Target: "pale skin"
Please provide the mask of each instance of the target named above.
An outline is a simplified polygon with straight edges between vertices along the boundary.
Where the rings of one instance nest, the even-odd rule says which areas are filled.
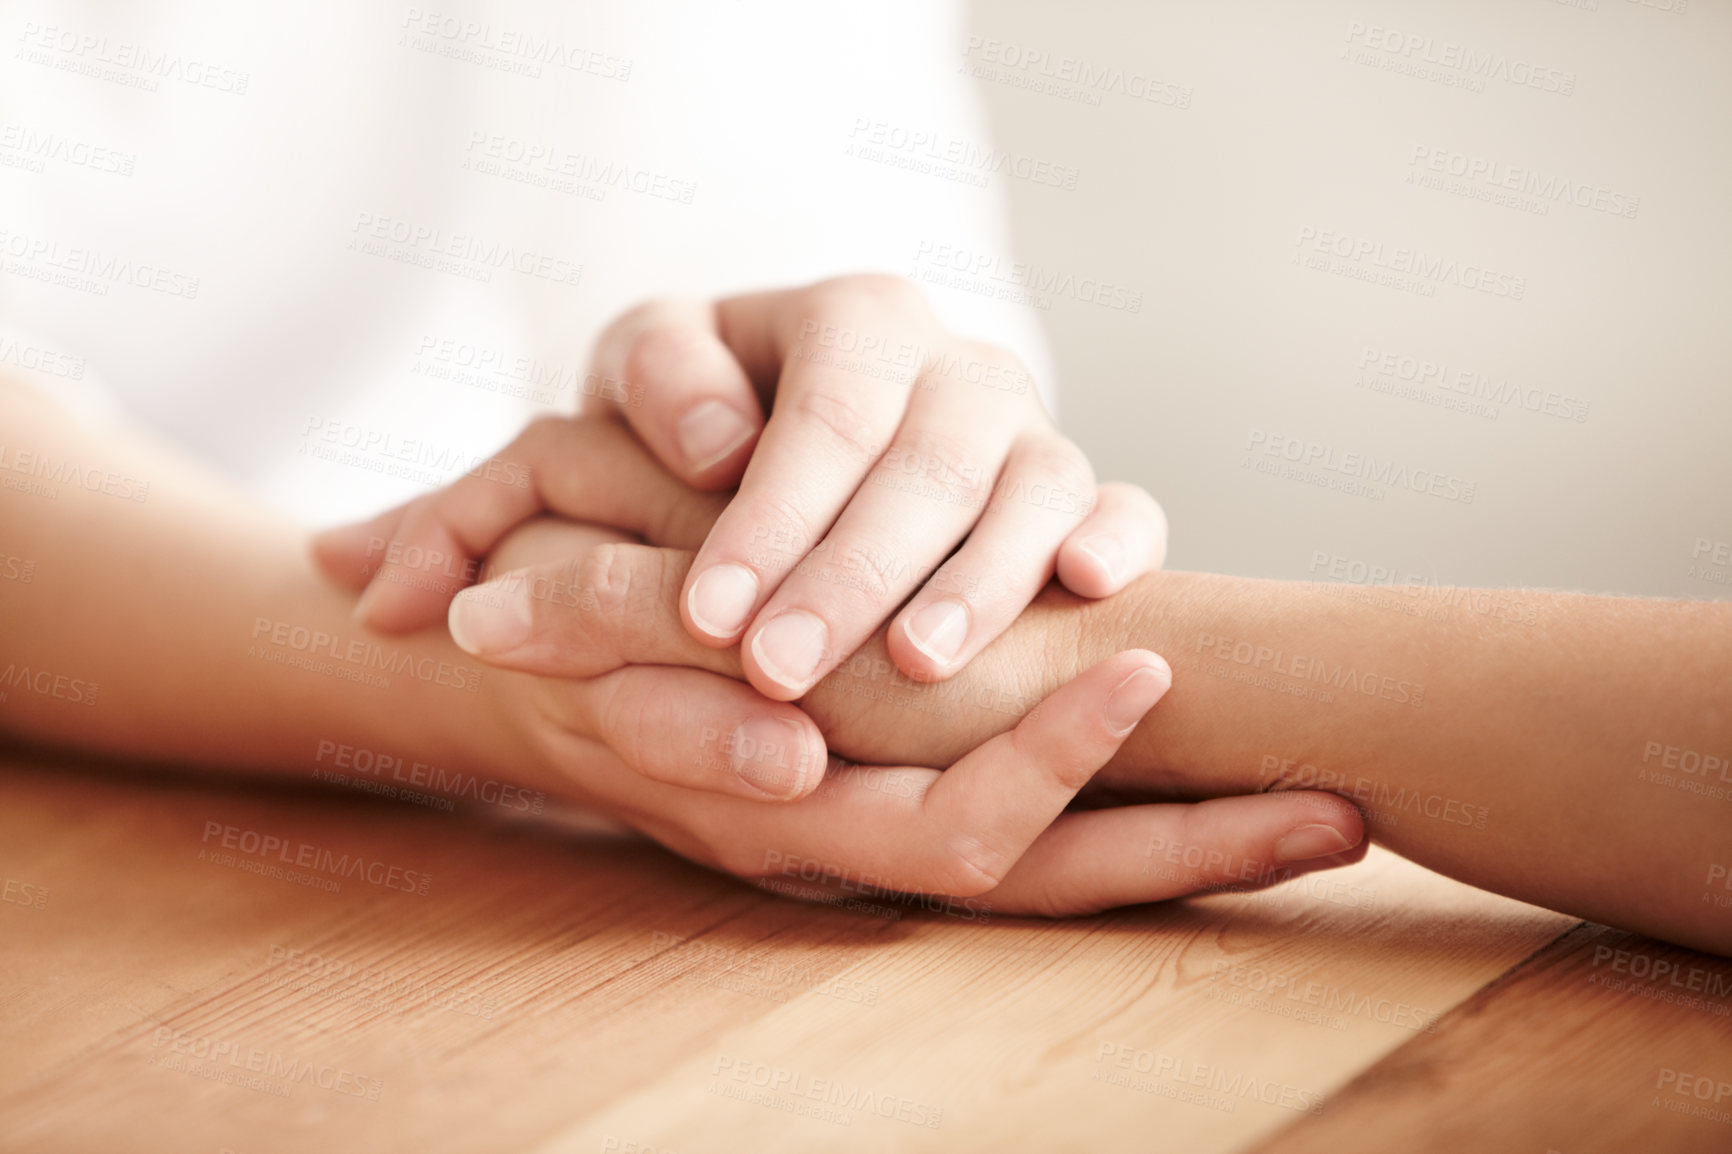
[[[1132,806],[1054,817],[1085,772],[1076,762],[1009,795],[1027,812],[976,809],[957,821],[900,832],[945,778],[931,770],[902,769],[836,775],[837,785],[786,804],[669,785],[547,717],[583,713],[597,670],[643,662],[702,666],[717,683],[741,670],[738,652],[700,646],[675,624],[690,554],[616,543],[620,533],[536,523],[502,547],[506,564],[540,564],[594,599],[532,600],[534,643],[490,661],[531,666],[586,653],[587,683],[490,673],[474,695],[405,676],[378,692],[246,656],[260,616],[353,637],[353,597],[313,574],[297,530],[264,517],[202,476],[129,439],[83,431],[31,395],[8,389],[2,402],[9,454],[26,445],[152,482],[146,503],[62,487],[56,498],[0,490],[8,554],[32,561],[32,580],[0,595],[7,659],[100,685],[94,707],[15,687],[0,708],[6,732],[34,742],[195,764],[305,773],[319,740],[350,740],[559,793],[622,815],[689,855],[749,875],[774,874],[765,853],[810,857],[889,880],[971,881],[964,871],[1029,847],[998,883],[930,887],[989,896],[1000,909],[1066,914],[1236,880],[1224,865],[1169,869],[1168,846],[1209,846],[1211,859],[1275,863],[1282,838],[1319,824],[1357,840],[1357,817],[1340,797],[1312,792],[1224,798],[1192,807]],[[1186,797],[1306,783],[1305,764],[1336,774],[1350,792],[1362,777],[1394,790],[1484,809],[1484,829],[1392,805],[1399,822],[1371,822],[1379,840],[1429,866],[1484,887],[1716,952],[1732,953],[1715,865],[1732,860],[1732,827],[1713,801],[1637,779],[1648,745],[1710,752],[1732,743],[1732,606],[1523,593],[1536,610],[1531,625],[1458,610],[1442,623],[1367,603],[1325,586],[1164,573],[1098,603],[1050,591],[960,675],[965,699],[919,708],[945,689],[842,669],[802,703],[836,753],[938,764],[1017,723],[1017,710],[1105,653],[1120,664],[1045,714],[1082,723],[1057,735],[1104,761],[1116,741],[1100,721],[1120,675],[1159,667],[1132,643],[1172,654],[1176,686],[1121,747],[1098,780],[1113,790]],[[1191,659],[1220,652],[1220,639],[1251,642],[1255,672],[1296,680],[1294,656],[1378,673],[1378,696],[1339,692],[1325,704],[1194,669]],[[929,857],[934,834],[988,830],[1001,857]],[[432,630],[401,642],[419,656],[474,664]],[[701,540],[713,500],[683,519],[661,509],[654,519]],[[1384,698],[1382,675],[1425,688],[1420,706]],[[1035,742],[993,768],[1038,762],[1051,751]],[[848,843],[861,816],[887,818]],[[1287,654],[1278,672],[1257,646]],[[1241,669],[1230,645],[1218,667]],[[882,635],[862,655],[883,660]]]
[[[1357,810],[1329,794],[1227,797],[1198,804],[1133,805],[1098,813],[1065,813],[1067,804],[1171,683],[1167,665],[1153,652],[1126,648],[1069,681],[1023,724],[933,768],[889,764],[840,773],[795,805],[656,781],[690,769],[734,776],[722,739],[749,725],[802,726],[821,750],[823,739],[801,711],[711,671],[629,666],[569,680],[485,670],[437,627],[397,639],[369,633],[355,623],[356,595],[314,572],[303,530],[262,513],[213,478],[132,434],[84,428],[27,389],[0,384],[6,476],[27,481],[42,461],[57,476],[75,462],[79,481],[0,487],[1,572],[29,573],[0,584],[0,670],[6,678],[0,729],[12,741],[188,766],[310,777],[324,742],[353,745],[545,792],[627,822],[689,857],[747,877],[780,877],[791,862],[881,889],[950,895],[1008,913],[1068,914],[1175,897],[1229,881],[1262,884],[1353,859],[1364,844]],[[583,555],[620,532],[539,522],[518,530],[496,550],[509,564]],[[720,503],[670,481],[664,493],[696,501],[692,511],[626,509],[620,520],[702,537]],[[1141,850],[1153,837],[1207,847],[1216,865],[1180,876],[1144,871]],[[371,645],[388,657],[389,688],[360,685],[329,671],[366,672]],[[1223,863],[1251,860],[1281,867],[1248,880],[1228,875]],[[608,422],[620,444],[657,469],[621,426]],[[319,636],[318,668],[295,667],[287,659],[308,657]]]

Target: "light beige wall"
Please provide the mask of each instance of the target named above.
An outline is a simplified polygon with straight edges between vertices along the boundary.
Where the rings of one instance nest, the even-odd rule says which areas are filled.
[[[1173,523],[1171,566],[1286,578],[1324,576],[1317,554],[1360,561],[1406,578],[1691,597],[1732,597],[1729,564],[1732,530],[1732,3],[1697,0],[1544,0],[1142,3],[991,1],[974,5],[968,54],[999,144],[1028,176],[1009,180],[1019,258],[1063,279],[1039,296],[1064,388],[1064,422],[1108,476],[1138,480],[1162,498]],[[1473,485],[1471,503],[1386,484],[1380,500],[1246,468],[1258,433],[1443,475],[1445,486]],[[1431,261],[1493,270],[1505,295],[1409,275],[1433,295],[1350,278],[1343,270],[1377,274],[1376,257],[1323,258],[1297,242],[1306,229],[1379,245],[1386,264],[1412,249]],[[1387,351],[1519,387],[1521,400],[1481,400],[1478,414],[1432,403],[1458,395],[1423,381],[1412,398],[1372,391],[1365,349]],[[1415,183],[1438,174],[1413,160],[1419,148],[1495,162],[1499,179],[1536,181],[1524,198],[1544,214]],[[1081,301],[1098,281],[1142,295],[1136,312]],[[1044,55],[1044,66],[1014,67],[1011,47]],[[1466,57],[1494,61],[1476,91]],[[1544,182],[1570,182],[1565,200],[1546,198]],[[1523,411],[1521,399],[1564,415]],[[1479,177],[1476,195],[1499,192]]]

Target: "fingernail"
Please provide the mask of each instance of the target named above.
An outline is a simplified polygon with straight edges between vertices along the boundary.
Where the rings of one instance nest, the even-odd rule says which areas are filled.
[[[727,457],[753,434],[755,428],[738,411],[720,401],[707,400],[694,405],[676,424],[676,438],[690,470],[699,472]]]
[[[1082,541],[1079,547],[1086,553],[1095,558],[1107,573],[1109,580],[1116,581],[1123,570],[1126,553],[1122,542],[1113,534],[1097,534]]]
[[[814,759],[807,747],[805,731],[795,723],[774,718],[761,717],[748,720],[737,727],[732,736],[730,759],[740,777],[762,792],[779,799],[793,798],[801,792]]]
[[[688,607],[692,620],[707,633],[719,639],[732,637],[743,628],[757,598],[759,585],[757,576],[753,571],[739,564],[727,563],[708,568],[694,583],[688,598]]]
[[[1110,732],[1117,736],[1123,736],[1131,732],[1142,718],[1160,699],[1171,686],[1170,676],[1157,669],[1145,667],[1131,674],[1112,691],[1105,706],[1105,721]]]
[[[955,661],[967,637],[970,613],[963,603],[949,598],[928,605],[916,613],[908,622],[907,633],[912,644],[935,663],[947,667]]]
[[[813,681],[827,643],[827,625],[814,614],[800,610],[790,610],[779,615],[757,634],[752,643],[753,654],[764,673],[780,685],[790,690],[803,690]]]
[[[476,656],[485,656],[515,649],[529,637],[532,621],[528,582],[514,581],[485,584],[464,590],[453,600],[448,616],[448,625],[453,638],[462,649]]]
[[[1284,836],[1275,846],[1274,853],[1276,861],[1284,863],[1311,860],[1334,855],[1352,849],[1352,843],[1335,827],[1323,824],[1308,824],[1296,828]]]

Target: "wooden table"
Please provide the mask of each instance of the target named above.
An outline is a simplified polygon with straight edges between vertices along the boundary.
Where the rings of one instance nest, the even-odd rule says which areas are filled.
[[[1732,965],[1484,894],[1379,851],[1355,868],[1257,895],[1221,895],[1062,923],[805,905],[696,868],[648,844],[609,832],[320,790],[236,786],[16,756],[0,762],[0,960],[0,1150],[277,1153],[295,1151],[1022,1151],[1727,1151],[1732,1139]]]

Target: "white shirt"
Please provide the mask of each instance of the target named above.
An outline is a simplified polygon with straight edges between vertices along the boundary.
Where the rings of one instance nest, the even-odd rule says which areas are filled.
[[[575,409],[593,336],[614,314],[652,294],[718,295],[870,269],[908,273],[941,247],[1008,260],[1006,214],[987,130],[963,72],[961,7],[915,0],[883,5],[604,2],[373,6],[327,0],[257,8],[194,1],[126,7],[70,1],[0,4],[0,27],[10,37],[0,87],[0,366],[88,409],[109,403],[218,467],[276,507],[320,523],[350,518],[425,492],[505,443],[535,411]],[[936,303],[952,328],[1011,346],[1048,387],[1047,355],[1031,311],[1019,305],[946,293]]]

